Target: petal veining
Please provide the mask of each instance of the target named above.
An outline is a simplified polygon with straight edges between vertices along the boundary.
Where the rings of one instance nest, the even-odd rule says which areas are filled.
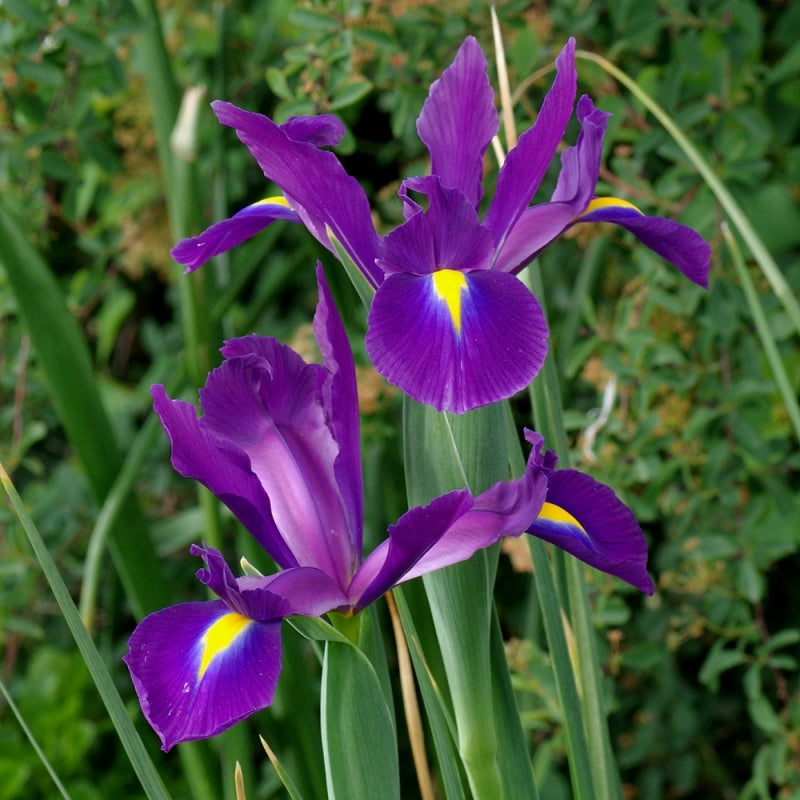
[[[458,288],[460,332],[456,331],[453,314],[429,277],[400,273],[389,275],[376,293],[369,316],[366,347],[376,369],[389,380],[419,402],[426,403],[437,409],[460,413],[510,396],[526,387],[540,369],[546,353],[547,326],[538,301],[516,277],[493,270],[479,270],[463,274],[466,289]]]

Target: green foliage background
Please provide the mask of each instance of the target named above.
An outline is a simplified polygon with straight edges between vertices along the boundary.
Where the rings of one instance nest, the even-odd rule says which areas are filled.
[[[704,293],[623,233],[597,228],[559,241],[540,258],[575,463],[615,488],[635,511],[647,534],[657,593],[648,600],[599,573],[591,576],[596,630],[605,669],[614,743],[628,798],[800,798],[800,584],[800,457],[795,434],[754,328],[751,313],[720,233],[721,212],[711,191],[654,119],[592,62],[579,62],[580,89],[612,112],[600,189],[697,228],[714,246],[710,291]],[[162,380],[193,397],[223,338],[253,331],[304,344],[315,300],[312,263],[326,255],[301,231],[276,226],[188,280],[168,256],[174,241],[270,192],[251,157],[202,105],[194,159],[186,165],[192,201],[180,216],[165,196],[146,46],[147,3],[5,0],[0,10],[0,206],[48,264],[89,348],[93,377],[117,441],[103,442],[116,473],[117,455],[134,451],[150,411],[149,385]],[[654,2],[498,2],[520,130],[528,125],[549,80],[545,71],[568,35],[617,64],[670,113],[734,194],[796,293],[800,285],[800,4],[746,0]],[[413,126],[429,86],[469,32],[491,53],[489,5],[475,1],[163,2],[159,11],[174,74],[161,77],[273,116],[333,111],[349,126],[340,152],[348,170],[363,182],[383,225],[400,221],[395,192],[402,177],[424,171],[425,155]],[[137,795],[135,780],[11,511],[0,506],[0,675],[74,799]],[[0,273],[0,459],[11,474],[77,599],[82,592],[88,545],[102,503],[67,432],[5,272]],[[198,597],[185,547],[204,538],[259,561],[246,536],[223,513],[209,530],[206,500],[171,471],[165,438],[156,434],[141,455],[134,491],[159,557],[153,592],[173,602]],[[531,578],[504,560],[496,593],[544,798],[568,797],[557,703],[539,621],[525,614]],[[320,762],[318,676],[300,637],[286,632],[287,661],[311,676],[299,681],[286,669],[274,709],[255,717],[250,729],[282,745],[281,757],[308,797],[324,797],[320,774],[303,766]],[[400,399],[371,372],[361,352],[368,527],[376,541],[404,504],[396,425]],[[284,796],[273,771],[244,726],[199,749],[205,769],[186,780],[187,757],[157,755],[154,735],[142,730],[176,796],[232,796],[231,752],[244,762],[251,799]],[[136,701],[120,661],[133,621],[131,606],[108,558],[100,574],[93,632],[133,713]],[[51,782],[6,706],[0,705],[0,798],[52,796]],[[800,389],[799,333],[757,269],[749,267],[794,391]],[[351,331],[363,330],[363,313],[343,273],[328,271]],[[592,442],[584,436],[612,376],[617,388],[609,417]],[[514,406],[522,423],[531,418],[524,399]]]

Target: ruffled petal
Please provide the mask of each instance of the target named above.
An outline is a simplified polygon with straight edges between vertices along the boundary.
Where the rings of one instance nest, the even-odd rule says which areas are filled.
[[[494,94],[488,78],[486,59],[476,39],[470,35],[461,45],[455,59],[438,80],[431,85],[429,94],[417,122],[417,129],[431,156],[431,173],[439,177],[444,186],[461,190],[475,209],[480,201],[484,152],[498,128],[498,119],[494,104]]]
[[[359,183],[347,174],[334,154],[320,149],[306,141],[296,141],[270,119],[262,115],[240,109],[229,103],[217,101],[211,104],[221,123],[233,128],[258,162],[266,177],[278,185],[311,232],[325,247],[335,253],[330,237],[334,236],[373,286],[378,287],[383,275],[375,265],[378,242],[367,197]]]
[[[273,221],[280,220],[299,223],[300,219],[296,212],[291,209],[283,197],[271,197],[247,206],[229,218],[213,224],[198,236],[181,240],[170,252],[174,260],[185,266],[187,273],[197,269],[213,257],[229,250],[268,227]]]
[[[533,524],[528,527],[528,532],[563,549],[593,567],[620,578],[647,594],[653,594],[653,584],[646,570],[647,546],[643,533],[630,509],[621,502],[610,488],[585,474],[571,469],[554,470],[549,476],[546,499],[543,509]]]
[[[219,551],[212,547],[192,545],[189,552],[204,559],[206,567],[197,571],[196,577],[225,602],[229,609],[249,619],[267,621],[297,614],[307,616],[319,616],[332,610],[347,605],[347,597],[339,586],[329,575],[314,567],[295,567],[267,576],[251,576],[235,577]]]
[[[341,120],[331,114],[323,114],[319,115],[303,115],[291,116],[279,127],[287,136],[295,141],[308,143],[318,147],[332,147],[337,146],[345,133],[345,127]]]
[[[202,424],[220,440],[241,450],[249,458],[250,467],[269,500],[272,519],[299,566],[317,566],[346,586],[357,565],[356,535],[349,526],[352,515],[339,491],[334,468],[340,449],[329,426],[322,398],[322,385],[328,372],[320,366],[306,364],[294,351],[272,339],[252,335],[228,342],[222,350],[227,360],[209,375],[206,387],[199,393],[204,414]]]
[[[459,413],[509,397],[527,386],[540,369],[546,353],[547,326],[539,303],[523,284],[512,276],[491,269],[465,273],[450,270],[440,270],[429,275],[396,274],[389,276],[376,293],[368,319],[367,350],[377,370],[417,401],[431,405],[437,409]]]
[[[598,179],[606,122],[609,115],[595,108],[592,102],[586,95],[578,101],[577,116],[582,126],[576,145],[564,151],[561,157],[562,165],[555,191],[550,202],[532,206],[524,210],[512,227],[493,264],[494,269],[516,273],[540,253],[543,249],[560,235],[583,211],[591,201]]]
[[[296,558],[274,523],[269,500],[261,484],[250,468],[250,462],[245,453],[231,443],[219,439],[198,420],[195,407],[188,402],[168,398],[162,385],[154,385],[151,390],[154,400],[154,407],[171,442],[173,467],[182,475],[199,481],[227,505],[242,524],[280,566],[285,568],[298,565]]]
[[[129,651],[123,659],[127,665],[145,717],[161,739],[165,752],[180,742],[206,738],[220,733],[239,721],[271,704],[281,668],[280,620],[254,621],[232,611],[221,600],[176,605],[147,616],[135,629],[129,640]]]
[[[592,199],[598,180],[607,121],[611,114],[596,108],[590,98],[585,95],[577,102],[576,115],[581,127],[576,145],[565,150],[561,156],[561,168],[551,202],[569,204],[574,215],[581,213]]]
[[[557,74],[552,87],[546,96],[535,124],[521,135],[517,144],[508,154],[498,176],[497,188],[485,218],[485,224],[492,230],[497,246],[501,247],[509,231],[534,196],[555,154],[571,116],[576,92],[577,74],[575,67],[575,39],[570,39],[556,60]]]
[[[659,217],[646,216],[629,204],[612,198],[602,198],[602,202],[594,201],[578,221],[583,222],[612,222],[629,230],[649,248],[673,264],[689,279],[704,288],[708,288],[711,247],[694,229],[668,219]]]

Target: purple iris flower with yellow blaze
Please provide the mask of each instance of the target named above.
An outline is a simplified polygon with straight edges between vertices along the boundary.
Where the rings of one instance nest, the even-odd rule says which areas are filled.
[[[367,198],[359,184],[346,173],[334,153],[321,148],[337,144],[344,130],[331,116],[292,118],[282,125],[219,100],[212,105],[220,121],[234,130],[284,196],[257,203],[173,248],[173,257],[191,270],[279,219],[299,221],[332,253],[339,244],[375,291],[366,344],[376,369],[417,401],[458,413],[502,399],[524,388],[539,371],[546,353],[547,325],[537,300],[514,275],[570,226],[582,222],[613,222],[627,229],[698,284],[707,286],[710,252],[708,244],[692,229],[664,218],[647,216],[625,200],[595,197],[607,116],[583,96],[578,103],[577,116],[581,129],[576,145],[564,151],[557,186],[549,201],[531,205],[572,116],[576,93],[575,44],[571,39],[556,60],[556,77],[534,125],[522,134],[500,169],[496,189],[481,220],[483,156],[499,125],[485,59],[476,39],[467,37],[452,64],[432,86],[417,123],[419,135],[431,155],[431,175],[405,180],[400,190],[406,222],[383,237],[376,233]]]
[[[307,364],[294,351],[270,338],[250,336],[226,342],[223,364],[211,373],[199,396],[203,413],[199,419],[193,404],[168,398],[162,386],[153,387],[154,405],[171,441],[173,466],[183,475],[200,481],[223,501],[281,569],[273,575],[235,577],[219,552],[211,547],[191,547],[206,564],[196,575],[219,599],[179,604],[147,616],[133,632],[125,658],[145,716],[168,750],[178,742],[210,737],[271,703],[281,668],[280,622],[289,615],[319,616],[332,611],[355,614],[397,584],[460,561],[505,536],[530,532],[649,593],[654,589],[646,570],[647,551],[644,537],[630,512],[608,488],[572,470],[554,471],[555,456],[542,452],[542,436],[526,431],[532,448],[523,477],[498,483],[475,497],[467,490],[452,491],[404,514],[367,558],[362,558],[363,501],[355,369],[347,337],[319,268],[319,300],[314,325],[324,364]]]

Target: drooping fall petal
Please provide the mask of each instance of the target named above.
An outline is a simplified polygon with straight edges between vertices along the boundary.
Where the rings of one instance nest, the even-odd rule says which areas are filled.
[[[377,370],[417,401],[458,413],[508,397],[526,387],[541,368],[546,352],[547,326],[539,303],[526,287],[511,275],[491,270],[482,270],[466,273],[449,269],[422,276],[399,273],[389,276],[376,294],[369,316],[366,348]]]

